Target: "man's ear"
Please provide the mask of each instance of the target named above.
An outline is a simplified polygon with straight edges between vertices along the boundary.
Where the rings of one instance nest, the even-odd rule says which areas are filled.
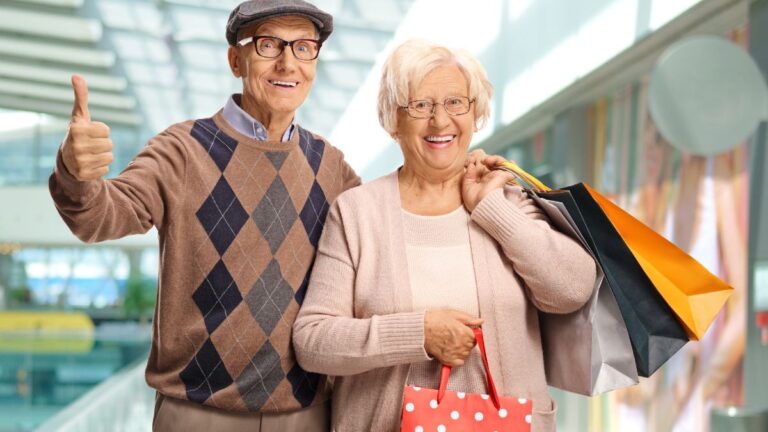
[[[242,78],[242,73],[240,67],[240,58],[238,50],[235,46],[229,46],[227,54],[228,58],[229,65],[232,73],[236,78]]]

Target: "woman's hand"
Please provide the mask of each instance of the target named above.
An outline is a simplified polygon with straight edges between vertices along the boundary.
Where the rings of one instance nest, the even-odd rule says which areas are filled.
[[[446,310],[430,310],[425,313],[425,341],[424,346],[427,353],[445,365],[453,367],[462,366],[476,343],[472,328],[481,325],[483,320],[456,310],[444,309]]]
[[[468,165],[473,164],[479,169],[483,170],[485,168],[482,162],[488,156],[483,149],[476,149],[467,154],[467,158],[465,162],[465,169]]]
[[[493,170],[498,164],[506,160],[499,156],[487,156],[482,161],[483,169],[479,169],[476,165],[471,163],[467,165],[465,174],[462,183],[462,197],[464,205],[468,211],[472,212],[479,202],[490,192],[499,188],[503,188],[506,183],[514,179],[513,175],[505,171]]]

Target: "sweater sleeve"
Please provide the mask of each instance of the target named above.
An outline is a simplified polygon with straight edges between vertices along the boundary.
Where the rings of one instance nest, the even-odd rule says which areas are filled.
[[[179,138],[166,131],[150,140],[138,155],[131,161],[126,169],[115,178],[89,181],[79,181],[67,171],[59,149],[54,170],[49,179],[49,190],[58,212],[71,231],[81,240],[89,243],[121,238],[128,235],[145,233],[153,226],[161,227],[167,218],[168,209],[173,201],[183,199],[183,187],[185,178],[186,154]]]
[[[342,190],[344,191],[361,185],[361,179],[350,165],[344,159],[342,154],[340,161],[340,178],[343,183]]]
[[[586,303],[592,293],[596,276],[595,261],[582,246],[566,235],[551,228],[542,210],[518,187],[508,187],[489,193],[476,207],[470,217],[500,244],[502,251],[524,283],[529,298],[539,310],[549,313],[568,313],[576,310]]]
[[[298,362],[305,370],[336,376],[354,375],[374,369],[410,363],[429,359],[424,347],[424,312],[395,313],[361,318],[355,317],[355,270],[339,206],[338,199],[330,209],[319,245],[317,254],[306,296],[293,327],[293,342]]]

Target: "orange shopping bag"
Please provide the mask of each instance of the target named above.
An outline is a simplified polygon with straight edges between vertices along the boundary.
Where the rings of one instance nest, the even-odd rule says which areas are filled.
[[[444,365],[441,372],[439,389],[429,389],[412,386],[405,386],[402,413],[401,431],[416,432],[436,431],[441,432],[457,431],[470,432],[500,431],[511,432],[527,432],[531,431],[532,415],[532,401],[513,397],[499,397],[491,376],[486,355],[481,329],[474,329],[477,342],[484,364],[488,386],[488,395],[484,394],[465,393],[446,390],[451,368]]]
[[[656,288],[675,313],[691,339],[698,340],[703,336],[714,319],[733,292],[733,288],[711,273],[699,263],[671,242],[648,227],[607,199],[587,186],[587,190],[608,217]]]
[[[710,272],[681,249],[636,219],[589,186],[584,183],[584,187],[610,221],[657,290],[675,314],[683,326],[689,338],[696,340],[701,338],[733,292],[733,288]],[[512,162],[502,164],[524,181],[532,185],[536,190],[549,191],[550,189]]]
[[[528,193],[563,204],[570,214],[580,215],[583,221],[581,229],[590,236],[585,238],[597,262],[601,267],[618,306],[631,343],[638,376],[649,377],[687,343],[690,339],[678,317],[659,292],[611,221],[586,188],[585,183],[579,183],[553,191],[512,163],[508,163],[497,168],[510,171],[521,181],[529,185]],[[599,344],[600,353],[613,354],[614,348]],[[556,376],[551,369],[547,378]],[[552,349],[547,355],[552,358]]]

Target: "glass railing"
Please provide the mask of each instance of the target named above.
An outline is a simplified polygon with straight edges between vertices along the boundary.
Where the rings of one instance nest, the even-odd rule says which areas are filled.
[[[42,425],[57,425],[56,430],[96,431],[103,430],[130,430],[113,428],[118,417],[111,413],[111,424],[108,428],[76,426],[70,429],[61,429],[74,416],[60,417],[67,413],[83,415],[94,408],[106,412],[105,403],[114,399],[127,408],[147,399],[141,394],[148,394],[150,410],[147,416],[151,420],[153,397],[143,380],[143,367],[150,345],[151,327],[133,322],[104,322],[94,326],[90,318],[85,313],[32,311],[5,311],[0,314],[0,432],[24,432],[34,430]],[[109,397],[118,389],[126,392]],[[91,398],[91,402],[82,407],[82,401]]]
[[[49,419],[38,428],[37,432],[144,432],[151,430],[155,397],[155,391],[146,385],[144,377],[146,360],[142,359],[101,383],[62,411]]]
[[[0,313],[0,395],[0,432],[128,432],[151,431],[156,392],[145,383],[146,358],[150,342],[151,327],[130,322],[107,322],[94,326],[89,316],[83,313],[18,311]],[[554,390],[552,394],[558,405],[558,430],[566,432],[586,430],[587,398]]]

